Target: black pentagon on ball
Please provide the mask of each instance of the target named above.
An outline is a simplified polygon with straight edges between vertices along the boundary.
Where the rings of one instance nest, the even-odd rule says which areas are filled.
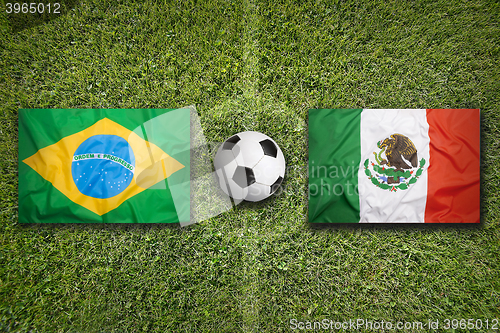
[[[271,185],[271,193],[275,192],[277,189],[281,184],[283,180],[283,179],[280,175],[277,180]]]
[[[264,152],[264,154],[275,158],[277,157],[277,153],[278,149],[274,143],[270,140],[269,139],[265,139],[265,140],[259,142]]]
[[[238,185],[243,188],[244,188],[254,183],[255,183],[255,177],[252,169],[247,167],[238,166],[235,171],[232,178],[235,182]]]
[[[223,145],[223,149],[227,150],[231,150],[233,148],[235,144],[241,140],[239,136],[238,135],[234,135],[225,141]]]

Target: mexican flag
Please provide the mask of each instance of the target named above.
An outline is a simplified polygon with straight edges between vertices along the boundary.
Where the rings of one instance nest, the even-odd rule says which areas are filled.
[[[21,109],[19,113],[19,223],[172,223],[190,220],[190,109]]]
[[[476,109],[320,109],[309,111],[309,223],[356,223],[360,222],[377,223],[393,222],[400,223],[480,223],[480,111]]]

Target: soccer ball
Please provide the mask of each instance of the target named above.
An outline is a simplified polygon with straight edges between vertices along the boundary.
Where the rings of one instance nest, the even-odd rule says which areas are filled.
[[[234,135],[225,141],[219,148],[215,157],[214,162],[215,169],[220,186],[225,193],[236,200],[243,200],[255,202],[260,201],[268,197],[276,191],[282,182],[285,172],[285,161],[284,156],[281,150],[274,140],[267,136],[261,133],[252,131],[246,131]]]

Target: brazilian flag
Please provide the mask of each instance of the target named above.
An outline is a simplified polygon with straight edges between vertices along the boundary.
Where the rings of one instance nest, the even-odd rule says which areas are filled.
[[[190,109],[22,109],[19,113],[19,223],[173,223],[190,221]]]

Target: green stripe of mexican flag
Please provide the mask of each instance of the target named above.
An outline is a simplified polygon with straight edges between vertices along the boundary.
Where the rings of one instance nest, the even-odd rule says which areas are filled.
[[[322,109],[309,111],[309,221],[314,223],[335,222],[343,223],[372,222],[431,222],[438,223],[479,222],[479,150],[479,110],[395,109]]]

